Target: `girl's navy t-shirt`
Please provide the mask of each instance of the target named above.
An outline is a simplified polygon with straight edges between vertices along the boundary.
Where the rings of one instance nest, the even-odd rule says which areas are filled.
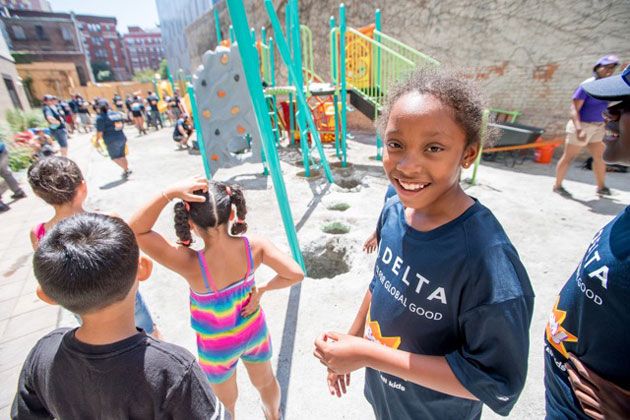
[[[481,401],[476,401],[447,395],[370,368],[366,370],[365,394],[378,419],[475,419],[480,417],[483,402],[498,414],[507,415],[515,403],[525,383],[529,344],[529,328],[533,310],[534,294],[527,274],[516,251],[499,223],[490,211],[477,201],[456,219],[429,232],[421,232],[410,227],[405,220],[404,207],[397,196],[388,200],[381,214],[377,228],[379,251],[371,286],[372,298],[365,331],[366,338],[394,348],[417,354],[444,356],[455,375],[465,388]]]
[[[628,207],[595,235],[578,267],[564,286],[551,309],[545,332],[545,369],[546,419],[590,419],[583,411],[571,388],[564,364],[568,362],[568,353],[572,353],[598,375],[624,389],[630,389],[630,335],[628,331],[628,320],[630,295],[630,207]]]

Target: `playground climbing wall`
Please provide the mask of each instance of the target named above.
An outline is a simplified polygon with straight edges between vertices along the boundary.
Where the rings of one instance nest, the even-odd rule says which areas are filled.
[[[202,62],[193,76],[193,83],[196,99],[199,123],[203,134],[205,149],[211,172],[215,173],[218,168],[236,166],[246,162],[261,162],[261,145],[253,107],[251,102],[247,85],[243,72],[243,68],[237,45],[233,44],[230,48],[221,46],[212,51],[208,51],[203,55]],[[249,132],[251,139],[251,148],[246,137]]]

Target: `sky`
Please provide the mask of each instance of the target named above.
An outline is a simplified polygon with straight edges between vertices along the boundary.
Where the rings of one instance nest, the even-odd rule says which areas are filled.
[[[154,28],[158,25],[159,21],[155,0],[49,0],[54,12],[68,12],[73,11],[78,14],[87,14],[105,16],[113,16],[117,18],[117,25],[118,31],[122,34],[127,33],[127,26],[140,26],[145,29]]]

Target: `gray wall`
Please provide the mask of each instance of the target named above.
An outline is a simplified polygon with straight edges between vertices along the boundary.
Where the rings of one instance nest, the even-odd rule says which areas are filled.
[[[599,57],[608,54],[618,54],[624,65],[630,63],[630,46],[627,29],[630,21],[630,8],[627,0],[610,1],[564,0],[526,0],[519,2],[503,0],[485,0],[474,2],[464,2],[460,0],[427,0],[387,1],[364,0],[346,3],[348,26],[361,27],[373,22],[375,8],[381,7],[383,31],[450,66],[458,67],[467,77],[475,78],[479,83],[491,107],[520,110],[523,114],[518,118],[521,123],[547,128],[546,137],[563,136],[571,95],[580,82],[591,76],[592,66]],[[316,73],[330,78],[329,38],[328,33],[330,15],[338,16],[338,1],[324,0],[299,0],[301,22],[312,29]],[[197,54],[205,48],[215,48],[214,21],[209,14],[202,23],[212,29],[188,31],[190,50]],[[261,26],[270,26],[261,0],[245,0],[249,24],[259,30]],[[229,16],[224,2],[218,8],[225,38],[229,25]],[[275,1],[280,19],[283,24],[286,0]],[[277,74],[281,80],[287,75],[277,55]]]

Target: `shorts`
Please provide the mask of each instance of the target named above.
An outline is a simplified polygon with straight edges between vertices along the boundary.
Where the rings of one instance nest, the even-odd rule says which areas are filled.
[[[104,140],[105,144],[109,155],[111,159],[125,158],[126,152],[125,154],[126,139]]]
[[[173,140],[176,142],[181,142],[184,138],[183,136],[179,135],[175,136],[173,136]]]
[[[154,323],[151,315],[146,304],[139,291],[137,291],[135,301],[135,323],[136,327],[140,327],[148,334],[152,334],[154,331]]]
[[[171,109],[173,114],[176,120],[180,118],[181,114],[182,113],[180,108],[178,107],[174,107],[172,108]]]
[[[134,118],[135,117],[142,117],[142,115],[141,111],[131,111]]]
[[[87,113],[79,113],[81,124],[86,125],[91,125],[91,118],[89,114]]]
[[[63,127],[62,129],[58,129],[50,130],[52,135],[62,148],[66,148],[68,147],[67,138],[67,133],[66,131]]]
[[[605,134],[605,125],[603,122],[599,123],[581,122],[582,128],[586,135],[585,141],[581,141],[578,139],[575,126],[572,120],[569,120],[566,126],[566,131],[567,135],[565,140],[567,144],[584,147],[588,144],[602,142]]]

